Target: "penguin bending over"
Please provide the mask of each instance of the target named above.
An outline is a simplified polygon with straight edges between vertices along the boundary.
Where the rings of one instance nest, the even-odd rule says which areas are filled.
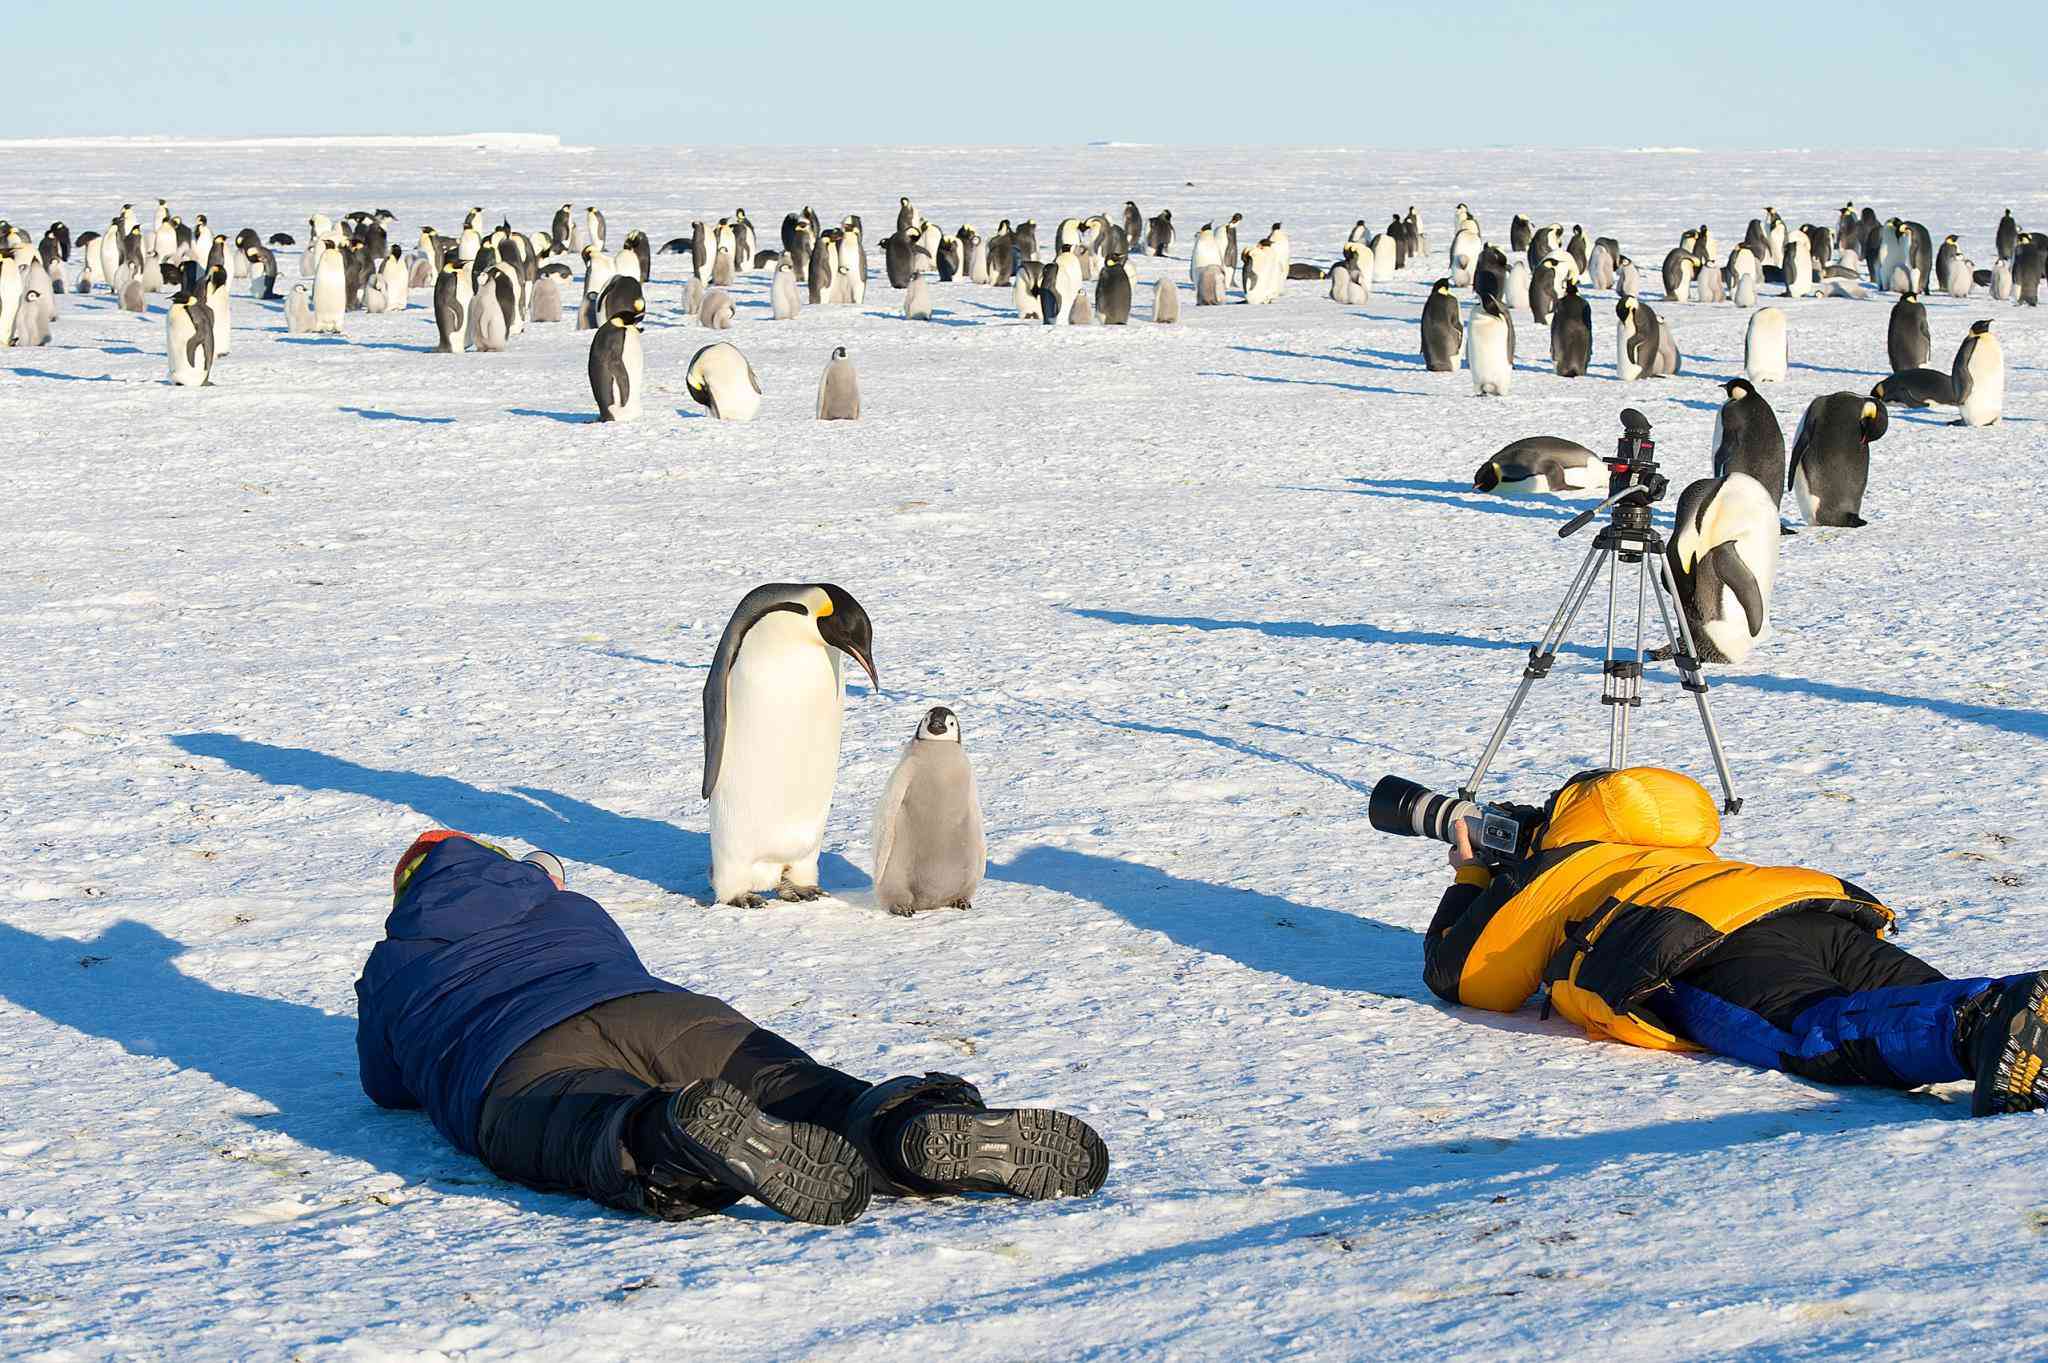
[[[744,422],[753,419],[761,405],[763,390],[750,364],[735,346],[722,342],[701,348],[693,357],[686,371],[686,387],[692,398],[719,420]]]
[[[1420,319],[1422,356],[1427,370],[1434,372],[1456,372],[1464,339],[1464,330],[1459,308],[1448,276],[1435,282],[1424,305]]]
[[[1715,478],[1723,479],[1732,473],[1745,473],[1771,496],[1774,509],[1782,498],[1786,483],[1786,448],[1781,428],[1770,403],[1744,378],[1733,378],[1722,384],[1727,397],[1716,417],[1712,441],[1712,466]]]
[[[841,345],[833,350],[821,378],[816,415],[818,420],[858,420],[862,412],[856,372],[845,347]]]
[[[873,825],[874,879],[877,902],[892,914],[905,917],[940,907],[968,909],[986,870],[985,830],[972,770],[962,746],[958,717],[947,707],[934,707],[925,714],[904,750],[880,800]]]
[[[1702,663],[1741,663],[1769,629],[1769,607],[1778,559],[1780,534],[1773,497],[1749,475],[1736,472],[1720,479],[1695,481],[1681,493],[1675,513],[1673,533],[1666,550],[1668,570]],[[1671,657],[1668,645],[1652,657]]]
[[[1515,496],[1542,492],[1557,493],[1588,490],[1605,485],[1606,470],[1598,456],[1582,445],[1553,435],[1521,438],[1502,447],[1474,474],[1473,491]]]
[[[639,314],[620,313],[610,317],[594,331],[588,358],[588,375],[600,423],[634,420],[642,414],[644,360]]]
[[[1870,443],[1884,437],[1889,425],[1883,402],[1845,391],[1814,398],[1801,418],[1791,452],[1791,491],[1809,525],[1862,528],[1866,523],[1860,515],[1861,502],[1867,486]]]
[[[850,656],[880,689],[872,654],[872,627],[866,612],[850,594],[833,584],[767,584],[746,594],[724,629],[705,683],[704,796],[709,802],[712,892],[718,903],[758,907],[765,891],[796,902],[822,898],[817,868],[837,773],[843,714],[843,664]]]

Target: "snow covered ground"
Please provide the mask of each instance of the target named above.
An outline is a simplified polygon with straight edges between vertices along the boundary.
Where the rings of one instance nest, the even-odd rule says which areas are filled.
[[[537,325],[504,355],[436,355],[430,310],[348,318],[345,339],[285,336],[279,307],[236,298],[234,346],[206,391],[164,384],[162,295],[145,318],[66,297],[51,348],[0,356],[0,1353],[24,1358],[1111,1357],[2041,1357],[2048,1122],[1967,1120],[1967,1094],[1842,1092],[1716,1060],[1588,1043],[1562,1022],[1444,1010],[1420,983],[1420,937],[1442,884],[1441,848],[1371,832],[1364,797],[1384,771],[1456,785],[1584,548],[1554,539],[1568,503],[1473,498],[1471,471],[1509,438],[1551,432],[1603,448],[1628,402],[1651,417],[1675,488],[1705,473],[1720,379],[1739,370],[1744,312],[1658,301],[1654,268],[1681,228],[1706,221],[1729,243],[1763,205],[1825,223],[1846,198],[1923,221],[1986,264],[1999,211],[2048,222],[2040,154],[1248,151],[1151,148],[765,151],[246,147],[11,150],[0,162],[0,218],[86,230],[132,199],[302,237],[307,214],[381,207],[449,231],[472,203],[535,230],[567,199],[662,241],[744,203],[770,246],[784,211],[861,212],[877,244],[904,193],[945,226],[1140,207],[1173,209],[1182,243],[1140,275],[1186,277],[1185,245],[1203,219],[1285,220],[1298,258],[1329,261],[1352,222],[1419,207],[1432,255],[1357,309],[1299,282],[1272,308],[1193,308],[1178,327],[1058,330],[1013,320],[1008,291],[938,285],[935,323],[906,323],[879,276],[865,303],[769,322],[763,275],[746,278],[736,330],[768,393],[753,425],[712,422],[684,394],[683,366],[707,337],[679,314],[681,257],[659,257],[647,335],[650,411],[637,425],[591,425],[584,335]],[[1002,1100],[1070,1107],[1104,1131],[1115,1166],[1092,1202],[879,1203],[850,1230],[798,1228],[758,1210],[669,1228],[505,1184],[356,1087],[351,984],[386,912],[391,861],[430,823],[555,849],[662,973],[714,992],[857,1073],[958,1070]],[[1729,854],[1838,870],[1902,910],[1901,942],[1959,974],[2048,965],[2048,597],[2035,561],[2048,549],[2048,320],[1978,297],[1928,302],[1941,367],[1974,318],[1997,316],[2010,372],[2005,422],[1973,431],[1903,412],[1874,452],[1867,529],[1807,531],[1785,542],[1772,638],[1713,693],[1748,809],[1727,826]],[[766,580],[838,581],[873,615],[883,692],[852,694],[820,907],[707,908],[699,689],[720,627],[743,591]],[[1499,401],[1418,365],[1416,319],[1460,199],[1501,239],[1514,211],[1620,237],[1687,358],[1681,378],[1616,384],[1610,298],[1596,296],[1595,372],[1559,381],[1526,314],[1515,392]],[[990,821],[991,878],[972,912],[894,920],[863,904],[870,807],[919,713],[940,702],[960,710]],[[1767,391],[1789,436],[1808,400],[1882,377],[1889,299],[1787,302],[1793,372]],[[1535,695],[1492,788],[1531,799],[1606,751],[1594,664],[1575,653]],[[1635,756],[1710,776],[1689,700],[1663,670],[1651,684]],[[858,363],[868,415],[856,425],[811,420],[817,375],[840,343]]]

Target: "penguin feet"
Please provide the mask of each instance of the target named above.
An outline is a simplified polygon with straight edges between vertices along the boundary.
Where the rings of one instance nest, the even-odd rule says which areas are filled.
[[[818,885],[802,886],[797,885],[785,877],[777,888],[777,896],[785,902],[800,903],[814,902],[825,897],[825,892]]]
[[[971,900],[964,898],[960,898],[946,903],[945,907],[958,909],[964,911],[971,910],[973,906]]]
[[[761,895],[748,891],[722,901],[726,906],[745,908],[759,908],[764,906],[767,902]]]

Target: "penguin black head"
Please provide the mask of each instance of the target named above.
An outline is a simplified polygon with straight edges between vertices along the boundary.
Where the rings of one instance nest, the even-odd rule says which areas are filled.
[[[1885,395],[1886,381],[1881,381],[1873,387],[1871,395],[1875,399],[1882,402]]]
[[[1725,381],[1722,386],[1731,400],[1753,395],[1755,391],[1751,384],[1744,378],[1736,377]]]
[[[932,707],[919,723],[915,738],[922,741],[946,741],[959,742],[961,738],[960,728],[955,712],[945,706]]]
[[[842,346],[835,347],[832,353],[831,358],[835,360],[844,359],[849,355],[846,347]]]
[[[1984,319],[1973,323],[1970,329],[1969,336],[1980,337],[1989,334],[1993,324],[1993,319]]]
[[[1883,438],[1888,428],[1888,412],[1881,400],[1871,400],[1864,403],[1859,419],[1859,427],[1865,444]]]
[[[1447,294],[1451,292],[1451,285],[1447,276],[1436,281],[1432,287],[1432,292],[1440,294]]]
[[[1474,477],[1472,489],[1476,492],[1489,492],[1497,488],[1501,480],[1501,473],[1498,463],[1490,461],[1478,470]]]
[[[816,612],[818,633],[824,642],[855,659],[866,670],[875,689],[879,692],[879,679],[872,657],[872,626],[868,616],[858,601],[843,589],[833,584],[825,583],[817,586],[827,597],[826,604]]]

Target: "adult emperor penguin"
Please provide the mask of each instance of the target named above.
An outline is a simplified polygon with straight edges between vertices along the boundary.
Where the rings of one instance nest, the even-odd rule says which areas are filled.
[[[1933,405],[1955,406],[1958,400],[1953,374],[1922,367],[1894,372],[1872,387],[1871,396],[1885,404],[1914,408],[1923,408]]]
[[[2044,275],[2048,275],[2048,240],[2029,233],[2017,245],[2012,267],[2012,291],[2017,303],[2037,307]]]
[[[1926,311],[1918,295],[1909,291],[1901,295],[1891,310],[1888,327],[1887,348],[1891,369],[1895,372],[1921,367],[1926,364],[1931,348],[1931,336]]]
[[[216,359],[231,353],[231,325],[230,312],[231,282],[227,271],[222,265],[209,266],[204,277],[202,298],[207,308],[213,337],[213,353]]]
[[[596,206],[592,205],[586,208],[585,229],[589,244],[602,254],[605,250],[606,228],[604,215]]]
[[[1192,243],[1189,261],[1189,275],[1191,283],[1198,283],[1202,270],[1212,265],[1221,266],[1224,262],[1222,241],[1212,224],[1206,223],[1197,230]]]
[[[1132,283],[1124,254],[1110,255],[1096,282],[1095,309],[1102,325],[1122,326],[1128,323],[1132,302]]]
[[[1976,427],[1992,424],[2001,417],[2005,385],[2005,371],[2000,342],[1992,332],[1993,320],[1986,319],[1973,323],[1953,362],[1952,377],[1960,412],[1959,424]]]
[[[985,831],[972,771],[962,745],[958,718],[950,708],[934,707],[925,714],[902,754],[878,804],[872,831],[875,894],[879,905],[898,917],[943,907],[968,909],[986,870]]]
[[[720,342],[700,349],[693,357],[686,371],[686,387],[692,398],[719,420],[742,422],[751,420],[759,411],[763,394],[757,375],[742,353],[730,343]]]
[[[877,690],[871,623],[861,604],[836,584],[775,584],[755,588],[742,599],[722,633],[705,683],[704,796],[709,802],[712,891],[718,903],[757,907],[766,891],[795,902],[820,898],[818,862],[837,773],[843,712],[843,662],[849,656],[864,669]]]
[[[452,258],[444,262],[434,288],[433,305],[439,341],[436,350],[441,353],[465,352],[469,347],[469,309],[471,301],[471,290],[468,270],[458,261]],[[294,298],[302,293],[304,285],[293,289]]]
[[[301,283],[293,286],[286,297],[284,310],[289,334],[303,334],[311,332],[314,326],[314,319],[307,286]]]
[[[642,411],[644,360],[638,314],[619,314],[611,317],[593,333],[588,360],[588,375],[600,422],[637,420]]]
[[[169,382],[177,386],[210,386],[214,359],[212,322],[205,304],[197,294],[181,290],[172,299],[166,314],[167,353]]]
[[[1448,277],[1436,280],[1424,305],[1420,320],[1422,357],[1428,370],[1434,372],[1454,372],[1458,367],[1464,339],[1460,309]]]
[[[25,274],[14,259],[0,254],[0,348],[12,347],[18,309],[27,290]]]
[[[1775,307],[1763,307],[1754,312],[1747,327],[1745,341],[1744,373],[1751,383],[1780,382],[1785,380],[1788,366],[1786,336],[1786,315],[1782,309]]]
[[[1694,482],[1681,493],[1674,516],[1674,530],[1665,553],[1675,589],[1702,662],[1741,663],[1769,628],[1769,607],[1778,559],[1780,531],[1774,498],[1750,476],[1737,472],[1722,478]],[[1668,646],[1656,656],[1669,657]]]
[[[1995,252],[1998,258],[2008,260],[2014,256],[2018,241],[2019,229],[2011,209],[2006,208],[1995,230],[1994,239]]]
[[[1624,296],[1617,300],[1616,360],[1618,380],[1629,382],[1654,375],[1655,358],[1660,341],[1658,320],[1655,313],[1636,298]]]
[[[834,348],[821,378],[816,413],[818,420],[858,420],[861,414],[861,404],[856,371],[845,347]]]
[[[771,315],[773,320],[791,320],[798,316],[801,309],[801,300],[791,256],[785,252],[778,260],[772,276],[770,291]]]
[[[1606,469],[1597,455],[1581,445],[1552,435],[1521,438],[1501,448],[1474,474],[1473,491],[1515,496],[1543,492],[1556,493],[1587,490],[1606,485]]]
[[[1170,210],[1163,210],[1151,219],[1147,234],[1148,248],[1155,257],[1162,257],[1168,254],[1175,239],[1175,230]]]
[[[346,273],[343,252],[337,248],[322,251],[315,270],[313,292],[314,332],[337,335],[340,331],[347,298]]]
[[[1180,309],[1177,286],[1169,279],[1161,277],[1155,284],[1153,308],[1153,321],[1158,324],[1174,324],[1180,321]]]
[[[1884,437],[1889,423],[1884,403],[1855,393],[1840,392],[1813,398],[1799,422],[1790,457],[1790,488],[1807,522],[1813,526],[1860,527],[1867,524],[1859,514],[1867,484],[1871,443]]]
[[[1476,395],[1506,396],[1512,385],[1513,373],[1510,332],[1505,308],[1496,294],[1486,293],[1473,307],[1466,333],[1466,364],[1472,375]]]
[[[1733,378],[1722,384],[1727,397],[1716,417],[1712,440],[1712,466],[1715,478],[1725,478],[1732,473],[1747,474],[1771,496],[1774,509],[1782,497],[1786,482],[1786,448],[1782,430],[1770,404],[1745,378]]]
[[[1558,300],[1551,319],[1551,351],[1555,373],[1561,377],[1572,378],[1583,376],[1589,367],[1592,348],[1592,311],[1589,303],[1579,294],[1577,282],[1567,282],[1565,297]]]
[[[246,274],[250,281],[251,296],[260,300],[275,300],[278,296],[275,290],[278,269],[274,254],[259,242],[246,247],[244,252],[247,262]]]

